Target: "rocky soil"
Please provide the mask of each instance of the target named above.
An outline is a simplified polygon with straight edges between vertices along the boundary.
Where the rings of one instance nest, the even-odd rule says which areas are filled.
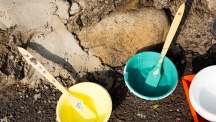
[[[0,3],[0,106],[0,122],[27,122],[31,121],[50,122],[56,122],[56,117],[55,110],[57,102],[61,94],[54,86],[49,84],[40,74],[28,65],[18,52],[16,47],[19,46],[25,48],[35,56],[65,87],[69,87],[76,83],[86,81],[98,83],[107,89],[112,97],[113,109],[109,122],[152,121],[176,121],[189,122],[193,121],[183,89],[181,79],[185,75],[196,73],[205,67],[216,64],[215,56],[216,48],[215,27],[216,2],[212,0],[107,0],[95,0],[89,1],[83,0],[69,1],[59,0],[47,0],[45,3],[43,0],[33,1],[20,0],[18,3],[16,0],[2,0]],[[186,9],[181,23],[167,55],[174,63],[177,68],[179,75],[179,82],[177,87],[173,93],[166,98],[159,101],[149,101],[141,99],[132,94],[125,85],[122,74],[125,64],[129,58],[139,52],[150,50],[160,52],[171,22],[178,8],[184,2],[186,2]],[[157,109],[152,107],[158,103]]]

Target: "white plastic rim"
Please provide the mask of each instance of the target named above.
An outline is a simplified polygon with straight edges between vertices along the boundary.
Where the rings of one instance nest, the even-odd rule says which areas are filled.
[[[190,101],[193,107],[198,114],[207,120],[216,122],[216,65],[211,66],[207,67],[206,67],[196,74],[190,86],[189,91],[189,95]]]

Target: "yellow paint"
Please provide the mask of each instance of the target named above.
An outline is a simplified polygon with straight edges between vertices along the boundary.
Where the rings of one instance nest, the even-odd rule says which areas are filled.
[[[57,120],[60,122],[107,122],[111,114],[112,109],[112,105],[111,98],[108,92],[102,87],[94,83],[88,82],[84,82],[75,85],[69,88],[69,92],[73,95],[79,99],[81,99],[93,112],[97,114],[97,117],[89,120],[85,119],[72,107],[70,102],[66,96],[64,95],[61,96],[58,102],[57,107],[56,113],[57,115]]]

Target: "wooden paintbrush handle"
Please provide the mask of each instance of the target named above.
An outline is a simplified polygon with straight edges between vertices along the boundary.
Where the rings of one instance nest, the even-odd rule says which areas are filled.
[[[51,83],[64,94],[68,96],[70,98],[71,98],[73,103],[76,104],[79,102],[76,98],[69,93],[67,89],[60,84],[50,73],[46,70],[40,62],[36,60],[34,61],[27,60],[28,62],[29,63],[39,72]]]
[[[171,43],[176,32],[181,21],[182,17],[184,13],[185,5],[185,3],[183,3],[180,7],[176,13],[172,23],[166,39],[162,50],[161,53],[161,55],[165,56]]]

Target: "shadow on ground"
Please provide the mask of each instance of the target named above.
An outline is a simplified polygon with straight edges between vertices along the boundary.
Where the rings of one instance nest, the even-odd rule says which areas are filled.
[[[107,85],[108,84],[103,81],[106,79],[96,79],[94,75],[95,73],[98,74],[104,74],[100,72],[106,72],[106,76],[104,77],[108,78],[112,78],[113,79],[113,83],[111,87],[108,92],[110,93],[112,99],[113,109],[114,109],[120,105],[121,103],[125,98],[128,90],[125,84],[122,73],[118,72],[119,71],[123,72],[121,71],[123,71],[122,67],[119,67],[115,70],[101,71],[94,72],[90,72],[85,76],[83,77],[87,77],[87,79],[91,82],[93,82],[99,84],[104,87],[106,88]],[[116,70],[119,70],[117,71]]]
[[[192,73],[195,74],[199,72],[201,70],[207,67],[212,65],[216,65],[216,44],[215,44],[211,46],[207,52],[203,55],[196,56],[192,61]]]
[[[54,62],[62,66],[63,67],[70,73],[71,77],[77,77],[78,81],[75,83],[84,82],[79,80],[84,79],[88,78],[87,79],[91,82],[94,82],[100,85],[109,90],[109,92],[112,98],[113,105],[113,109],[114,109],[119,105],[120,105],[123,100],[125,99],[127,91],[127,88],[124,82],[123,76],[122,74],[123,70],[122,67],[116,68],[118,70],[113,70],[112,68],[109,70],[101,71],[89,72],[85,75],[81,77],[80,78],[79,74],[73,67],[70,63],[66,61],[62,58],[56,55],[49,51],[41,45],[33,42],[29,42],[28,45],[28,47],[34,50],[39,53],[39,54],[45,58]],[[107,83],[107,79],[108,79],[110,78],[113,80],[109,81],[114,83],[109,84],[111,83]],[[71,87],[69,86],[65,85],[67,86],[65,87]]]

